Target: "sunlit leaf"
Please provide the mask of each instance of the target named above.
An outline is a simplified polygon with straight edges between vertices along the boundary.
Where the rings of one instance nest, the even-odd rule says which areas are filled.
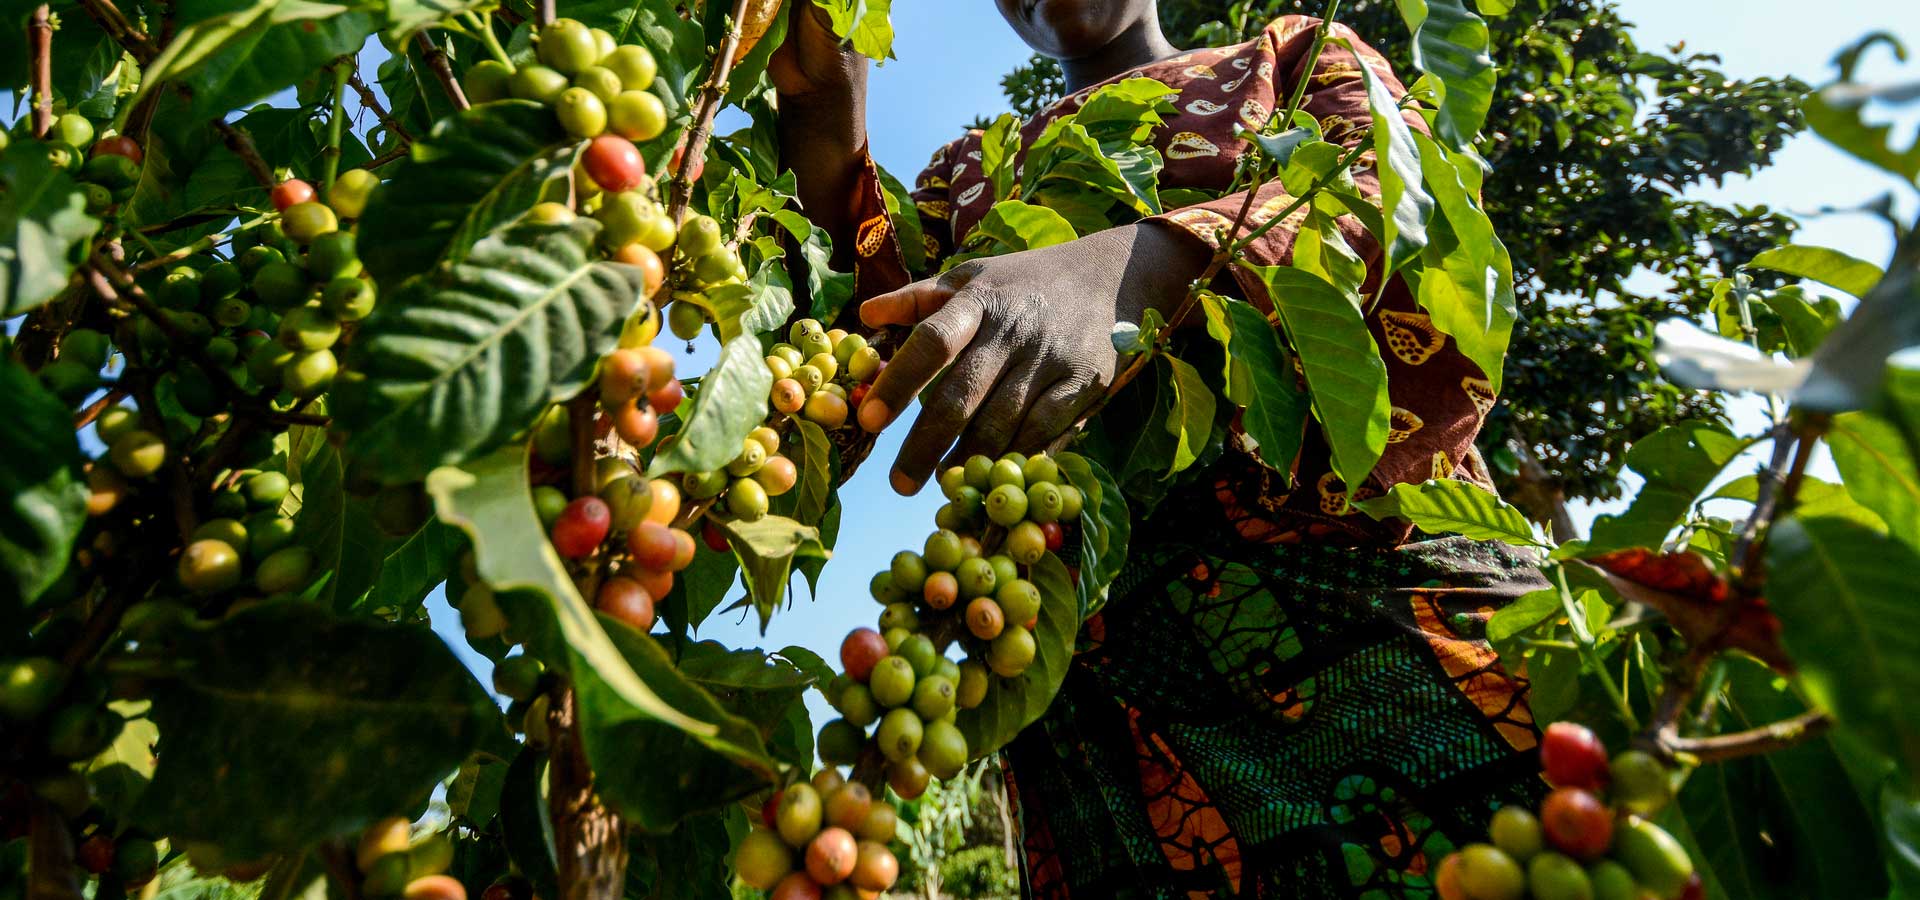
[[[1795,277],[1819,282],[1843,291],[1856,297],[1864,297],[1885,275],[1879,266],[1830,248],[1802,245],[1789,245],[1765,250],[1748,261],[1747,267],[1771,270]]]
[[[1625,512],[1597,517],[1583,555],[1591,556],[1629,547],[1658,548],[1671,530],[1679,525],[1711,480],[1750,443],[1709,422],[1691,422],[1670,426],[1634,443],[1626,457],[1627,465],[1646,480]]]
[[[0,504],[0,590],[0,618],[5,618],[36,599],[66,571],[74,542],[86,520],[89,491],[82,470],[83,459],[67,408],[17,362],[0,359],[0,412],[10,424],[0,430],[0,486],[5,498]]]
[[[1382,244],[1387,248],[1386,274],[1390,274],[1415,257],[1427,242],[1426,227],[1434,208],[1434,202],[1423,186],[1422,163],[1409,126],[1402,116],[1396,98],[1371,67],[1363,63],[1357,67],[1367,87],[1370,117],[1372,122],[1371,139],[1379,162],[1377,169],[1381,190],[1382,209],[1387,213],[1383,222]],[[1359,58],[1360,54],[1350,41],[1336,38]]]
[[[75,269],[86,261],[90,240],[100,226],[99,221],[86,213],[84,195],[66,172],[53,167],[44,144],[19,139],[0,155],[0,316],[13,317],[44,304],[66,288]]]
[[[1391,409],[1384,361],[1359,309],[1333,286],[1312,275],[1288,266],[1244,266],[1263,280],[1293,349],[1299,356],[1313,406],[1331,448],[1333,468],[1348,485],[1362,484],[1385,448]]]
[[[1376,518],[1395,517],[1405,519],[1429,534],[1457,533],[1475,540],[1503,542],[1520,546],[1537,546],[1541,544],[1531,525],[1520,511],[1481,487],[1464,481],[1445,479],[1416,484],[1395,484],[1386,495],[1352,504]]]
[[[1496,79],[1493,61],[1489,54],[1490,36],[1486,22],[1466,8],[1461,0],[1395,0],[1402,17],[1414,35],[1412,57],[1415,67],[1431,76],[1441,87],[1439,108],[1434,129],[1449,146],[1465,148],[1471,145],[1487,116]]]
[[[649,478],[669,473],[705,472],[718,469],[739,455],[745,437],[764,420],[773,379],[758,338],[747,334],[726,342],[713,369],[703,377],[674,444],[657,454],[647,468]]]

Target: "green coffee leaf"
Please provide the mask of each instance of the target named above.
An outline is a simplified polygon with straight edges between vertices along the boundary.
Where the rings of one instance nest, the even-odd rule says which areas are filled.
[[[387,555],[378,568],[378,580],[352,603],[352,609],[406,618],[414,614],[431,591],[453,573],[458,559],[468,544],[458,530],[436,520],[432,520]]]
[[[66,571],[74,543],[86,520],[89,491],[82,469],[83,459],[68,409],[17,362],[0,359],[0,413],[10,425],[0,429],[0,457],[7,461],[0,474],[0,556],[0,618],[34,602]]]
[[[1415,278],[1417,298],[1437,329],[1452,337],[1458,350],[1481,369],[1497,394],[1502,384],[1503,362],[1518,313],[1510,260],[1480,202],[1481,161],[1469,153],[1452,153],[1417,132],[1412,137],[1420,148],[1426,180],[1444,216],[1433,219],[1429,243],[1423,254],[1426,263]]]
[[[659,614],[675,637],[685,637],[690,630],[696,631],[723,599],[736,582],[739,572],[738,560],[731,552],[711,550],[702,544],[697,550],[692,564],[676,575],[672,589],[658,605]]]
[[[1920,178],[1920,136],[1903,151],[1893,144],[1893,127],[1889,124],[1869,124],[1864,117],[1865,101],[1843,101],[1834,96],[1836,85],[1808,94],[1801,102],[1801,109],[1807,123],[1814,132],[1855,158],[1912,182]]]
[[[1043,601],[1034,635],[1037,650],[1032,665],[1013,679],[992,675],[986,698],[978,707],[959,711],[956,723],[966,739],[971,758],[978,759],[996,752],[1044,713],[1059,690],[1073,657],[1074,636],[1080,624],[1076,594],[1064,564],[1050,552],[1032,568],[1029,578],[1039,589]]]
[[[1658,548],[1688,514],[1697,498],[1719,472],[1750,443],[1712,423],[1695,421],[1668,426],[1633,444],[1626,454],[1626,464],[1645,479],[1645,484],[1623,513],[1597,517],[1581,555],[1589,557],[1632,547]]]
[[[812,421],[803,418],[794,420],[799,437],[799,453],[794,461],[800,479],[788,494],[775,500],[776,507],[791,507],[784,510],[802,524],[818,526],[832,500],[834,485],[832,472],[835,459],[834,449],[824,430]]]
[[[588,218],[559,226],[521,225],[482,240],[466,261],[409,283],[363,322],[348,358],[348,368],[365,377],[346,381],[334,389],[336,425],[347,432],[346,453],[389,484],[417,480],[436,466],[462,463],[480,457],[527,428],[547,406],[572,396],[588,382],[600,357],[615,346],[623,322],[643,291],[643,273],[636,267],[600,260],[592,245],[599,225]]]
[[[1800,671],[1800,684],[1818,706],[1833,711],[1847,732],[1863,738],[1911,772],[1920,762],[1920,709],[1905,701],[1920,689],[1920,607],[1911,602],[1913,572],[1920,571],[1920,552],[1903,542],[1842,518],[1793,517],[1773,525],[1768,546],[1768,602],[1783,624],[1782,639]]]
[[[351,6],[305,0],[253,0],[239,5],[221,0],[181,0],[172,19],[179,28],[160,54],[146,66],[135,104],[157,85],[174,80],[191,91],[193,116],[203,119],[251,104],[312,75],[336,57],[356,52],[377,26],[373,15]]]
[[[1396,99],[1371,67],[1363,63],[1357,67],[1367,87],[1370,117],[1372,122],[1371,137],[1378,162],[1377,171],[1381,188],[1381,208],[1387,212],[1383,224],[1382,243],[1387,249],[1385,274],[1391,274],[1416,256],[1427,242],[1426,227],[1434,208],[1434,202],[1423,186],[1422,163],[1410,129],[1402,116]],[[1360,54],[1351,41],[1335,38],[1359,58]]]
[[[1193,366],[1169,354],[1159,357],[1170,369],[1170,382],[1174,388],[1172,413],[1163,425],[1177,440],[1171,472],[1177,473],[1191,466],[1205,450],[1211,436],[1216,404],[1213,391]]]
[[[1788,245],[1763,251],[1749,260],[1745,267],[1764,269],[1825,284],[1857,297],[1864,297],[1884,276],[1884,270],[1875,264],[1856,258],[1841,251],[1823,247],[1802,245]]]
[[[648,478],[673,473],[707,472],[720,468],[738,456],[748,434],[764,420],[773,379],[757,336],[743,335],[726,342],[713,369],[702,379],[674,442],[654,457],[647,469]]]
[[[1518,546],[1542,546],[1541,542],[1522,513],[1493,494],[1469,482],[1446,479],[1427,481],[1418,485],[1395,484],[1386,495],[1352,504],[1377,519],[1394,517],[1407,520],[1429,534],[1457,533],[1474,540],[1499,541]]]
[[[565,199],[575,147],[560,145],[564,136],[550,108],[532,101],[514,100],[490,103],[455,114],[438,122],[430,135],[412,145],[410,158],[398,164],[390,179],[372,194],[359,225],[357,248],[366,268],[380,283],[384,297],[393,294],[408,277],[428,271],[444,260],[459,262],[482,237],[506,221],[513,220],[539,202]]]
[[[840,37],[848,40],[855,51],[875,61],[883,61],[891,58],[894,33],[889,16],[891,0],[813,0],[814,4],[828,13],[834,33]]]
[[[1017,200],[1007,200],[995,204],[983,218],[970,237],[988,238],[996,242],[996,253],[1016,252],[1070,242],[1079,236],[1069,222],[1057,212],[1044,206],[1031,205]]]
[[[1440,101],[1434,129],[1451,147],[1469,148],[1487,117],[1496,80],[1495,66],[1489,54],[1490,34],[1485,21],[1465,8],[1461,0],[1396,0],[1401,16],[1415,36],[1411,55],[1416,68],[1428,74],[1439,89]]]
[[[1263,280],[1293,349],[1299,355],[1313,406],[1331,449],[1333,470],[1349,485],[1362,485],[1385,448],[1391,410],[1385,365],[1360,310],[1332,285],[1312,275],[1290,267],[1246,265],[1246,269]]]
[[[11,318],[48,302],[66,288],[75,269],[87,260],[91,240],[101,223],[86,213],[84,195],[66,172],[56,169],[47,156],[45,144],[19,139],[0,155],[0,317]]]
[[[1109,588],[1126,563],[1130,538],[1131,520],[1125,496],[1117,482],[1099,463],[1077,453],[1063,452],[1054,458],[1070,484],[1082,492],[1083,508],[1079,521],[1079,577],[1075,585],[1079,606],[1079,618],[1083,621],[1101,609],[1109,598]]]
[[[716,524],[726,536],[739,562],[752,604],[759,616],[762,634],[782,600],[796,559],[810,557],[826,559],[828,552],[821,543],[819,529],[784,517],[770,515],[751,522],[722,520]]]
[[[1881,416],[1868,413],[1846,413],[1833,418],[1826,441],[1843,481],[1852,497],[1884,521],[1890,534],[1920,546],[1920,471],[1909,443],[1899,427]]]
[[[1228,349],[1235,378],[1229,378],[1229,398],[1243,407],[1242,429],[1257,445],[1257,456],[1264,465],[1288,480],[1302,443],[1311,404],[1307,393],[1301,390],[1296,379],[1292,354],[1287,350],[1275,325],[1249,303],[1226,300],[1220,302],[1232,332]]]
[[[159,763],[133,817],[141,828],[183,841],[216,843],[235,858],[250,859],[349,834],[374,819],[419,802],[498,722],[491,698],[442,641],[423,625],[388,625],[364,618],[338,619],[311,603],[284,600],[240,611],[188,636],[166,653],[170,675],[148,678],[153,720],[160,730]]]
[[[1499,644],[1563,613],[1563,608],[1557,588],[1546,588],[1527,593],[1499,610],[1487,622],[1486,635],[1489,642]]]

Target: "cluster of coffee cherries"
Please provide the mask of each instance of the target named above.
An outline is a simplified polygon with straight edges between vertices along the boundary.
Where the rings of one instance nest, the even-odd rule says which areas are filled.
[[[356,848],[355,859],[361,895],[374,898],[403,898],[407,900],[467,900],[467,891],[459,880],[445,873],[453,861],[454,846],[446,834],[433,834],[416,841],[412,837],[411,823],[405,818],[396,816],[378,820],[363,831]]]
[[[534,38],[537,62],[519,65],[499,60],[482,60],[467,69],[462,82],[468,101],[475,105],[512,98],[540,102],[552,108],[561,126],[573,137],[586,139],[610,132],[629,141],[648,141],[660,135],[667,125],[666,109],[660,98],[651,92],[657,76],[656,60],[644,46],[618,44],[610,33],[567,18],[559,18],[539,29]]]
[[[1434,881],[1441,900],[1692,900],[1705,896],[1703,884],[1682,844],[1647,818],[1672,801],[1673,787],[1668,769],[1649,753],[1631,749],[1609,759],[1604,745],[1591,730],[1573,722],[1556,722],[1544,732],[1540,756],[1548,781],[1555,786],[1534,812],[1516,804],[1498,809],[1490,824],[1490,843],[1474,843],[1442,859]]]
[[[893,806],[860,782],[847,780],[829,765],[808,781],[799,781],[774,794],[762,808],[760,818],[736,848],[732,866],[742,884],[770,892],[770,900],[863,900],[876,897],[896,882],[900,868],[888,845],[896,838],[898,818]]]
[[[773,412],[786,416],[801,416],[830,431],[846,425],[851,409],[857,409],[885,365],[878,349],[870,345],[864,336],[839,329],[826,329],[814,319],[802,319],[789,327],[789,341],[775,344],[765,360],[775,379],[769,397]]]
[[[138,181],[145,152],[132,138],[117,134],[98,136],[92,122],[80,113],[68,112],[57,116],[44,139],[49,161],[57,168],[65,170],[80,183],[87,213],[104,216],[131,196]],[[5,131],[0,129],[0,150],[5,149],[11,141]],[[31,121],[31,117],[21,116],[15,124],[23,129]]]
[[[78,675],[70,686],[61,665],[51,657],[37,656],[0,660],[0,728],[30,739],[36,762],[0,775],[0,843],[26,837],[32,828],[36,795],[59,811],[71,830],[77,861],[85,872],[100,878],[103,890],[109,882],[134,890],[154,880],[160,856],[153,838],[135,829],[119,827],[95,801],[88,780],[73,766],[96,756],[110,744],[123,725],[122,717],[103,705],[108,693],[106,681],[98,676]],[[41,769],[30,776],[24,770]]]

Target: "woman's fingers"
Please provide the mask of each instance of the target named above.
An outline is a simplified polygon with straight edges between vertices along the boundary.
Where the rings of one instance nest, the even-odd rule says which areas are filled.
[[[1000,456],[1007,451],[1035,395],[1053,380],[1040,364],[1027,360],[1016,359],[1011,362],[978,412],[973,416],[960,440],[943,462],[943,466],[959,465],[972,455]]]
[[[1031,452],[1042,448],[1070,428],[1098,395],[1091,380],[1079,375],[1068,375],[1053,383],[1034,402],[1011,445],[1013,449]]]
[[[917,492],[932,474],[937,464],[971,421],[978,421],[978,412],[1006,368],[1011,349],[1007,342],[990,335],[971,343],[922,399],[921,410],[897,457],[890,477],[895,490],[903,495]]]
[[[873,384],[866,399],[857,412],[859,423],[868,432],[880,432],[908,406],[916,394],[957,357],[973,338],[982,321],[982,308],[975,302],[942,302],[939,309],[919,324]],[[866,320],[867,308],[882,297],[877,297],[861,309]]]

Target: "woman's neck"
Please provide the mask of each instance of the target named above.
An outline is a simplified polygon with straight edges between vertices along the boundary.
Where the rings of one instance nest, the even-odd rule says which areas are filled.
[[[1093,53],[1080,58],[1060,61],[1065,78],[1066,92],[1072,93],[1141,66],[1175,55],[1179,50],[1169,42],[1154,16],[1146,16],[1129,27],[1109,43]]]

